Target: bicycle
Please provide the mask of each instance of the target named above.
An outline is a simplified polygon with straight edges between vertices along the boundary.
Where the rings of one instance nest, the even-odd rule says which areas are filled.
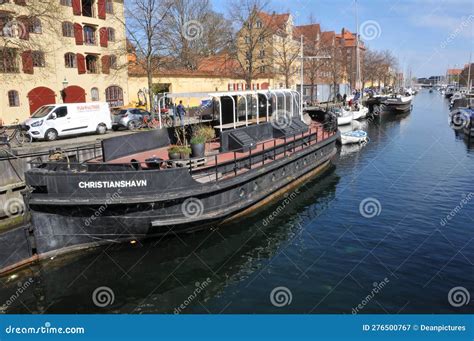
[[[149,117],[145,117],[143,121],[143,126],[146,128],[152,129],[156,129],[160,127],[160,124],[158,119],[153,114]],[[148,119],[151,117],[151,120]]]
[[[2,145],[6,145],[11,148],[12,143],[21,146],[27,143],[31,143],[33,139],[31,135],[27,131],[23,125],[18,124],[18,119],[13,125],[7,126],[0,126],[0,141]],[[9,130],[13,131],[10,133],[6,132]]]

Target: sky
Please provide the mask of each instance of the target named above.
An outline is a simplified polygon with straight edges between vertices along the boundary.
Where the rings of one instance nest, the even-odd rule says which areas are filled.
[[[398,58],[401,70],[406,73],[410,69],[413,77],[428,77],[434,75],[444,75],[448,68],[461,68],[469,62],[470,52],[474,63],[474,0],[357,0],[358,18],[361,37],[369,48],[376,50],[390,50]],[[323,30],[340,32],[342,26],[354,32],[356,28],[354,0],[269,0],[269,10],[279,13],[291,12],[295,25],[308,24],[311,15]],[[215,11],[228,14],[229,3],[236,0],[211,0]]]

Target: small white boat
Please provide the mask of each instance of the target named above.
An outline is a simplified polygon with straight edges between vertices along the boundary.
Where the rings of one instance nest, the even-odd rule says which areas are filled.
[[[335,115],[336,115],[337,119],[338,126],[346,125],[351,123],[353,118],[352,112],[337,108],[333,108],[332,111]]]
[[[368,136],[366,132],[361,130],[357,130],[353,131],[344,133],[341,134],[341,144],[346,145],[344,144],[348,144],[361,143],[368,142]]]
[[[360,105],[359,110],[350,110],[342,109],[343,113],[348,116],[352,114],[352,118],[353,120],[357,120],[363,118],[365,118],[369,112],[369,110],[367,107],[361,106]]]

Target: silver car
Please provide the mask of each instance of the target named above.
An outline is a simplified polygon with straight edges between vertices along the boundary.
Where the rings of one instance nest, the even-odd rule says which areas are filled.
[[[131,130],[141,127],[145,118],[145,117],[150,118],[150,112],[141,109],[133,108],[129,108],[127,109],[121,109],[114,112],[112,116],[112,130],[116,131],[121,128],[125,128]]]

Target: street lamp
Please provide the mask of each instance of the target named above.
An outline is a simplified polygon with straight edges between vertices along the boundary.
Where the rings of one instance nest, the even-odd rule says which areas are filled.
[[[66,78],[66,76],[62,82],[63,87],[64,88],[60,91],[63,103],[65,103],[66,94],[65,90],[68,86],[69,83],[68,82]]]
[[[331,56],[326,55],[318,56],[305,56],[304,53],[304,48],[303,35],[301,35],[300,40],[300,55],[299,59],[301,60],[300,69],[300,83],[301,81],[300,90],[300,102],[301,112],[303,112],[303,100],[304,74],[304,61],[305,59],[314,60],[327,59],[331,59]]]

